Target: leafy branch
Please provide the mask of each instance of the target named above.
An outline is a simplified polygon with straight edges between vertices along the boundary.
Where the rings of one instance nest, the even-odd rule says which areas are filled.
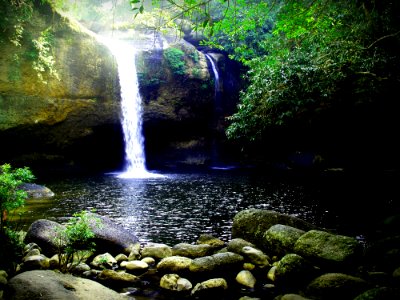
[[[102,224],[100,219],[89,212],[85,210],[74,214],[65,227],[58,228],[54,240],[56,245],[60,271],[65,272],[69,272],[76,266],[85,260],[90,252],[95,250],[96,244],[92,241],[95,236],[91,226],[101,227]]]
[[[381,41],[387,38],[394,37],[400,34],[400,31],[397,32],[392,34],[391,34],[383,36],[379,38],[369,45],[369,46],[363,49],[367,50],[371,48],[376,44]]]

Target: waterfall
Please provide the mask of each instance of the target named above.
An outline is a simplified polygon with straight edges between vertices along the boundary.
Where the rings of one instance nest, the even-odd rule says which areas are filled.
[[[161,175],[148,172],[146,168],[146,164],[144,146],[144,138],[142,134],[142,100],[139,91],[139,87],[136,69],[135,58],[135,49],[133,45],[128,43],[117,40],[110,40],[104,39],[104,41],[115,57],[118,65],[118,71],[121,93],[122,123],[125,147],[125,164],[124,171],[117,176],[121,178],[137,178],[160,177]]]
[[[223,113],[222,99],[223,91],[223,86],[217,66],[212,56],[212,55],[205,53],[206,58],[208,59],[212,68],[215,83],[214,92],[214,117],[214,134],[212,142],[211,157],[211,169],[220,170],[229,170],[234,168],[233,166],[224,164],[225,157],[221,159],[221,143],[220,141],[221,135],[218,131]]]
[[[219,120],[221,107],[220,98],[221,85],[220,84],[220,78],[217,67],[213,59],[210,55],[206,53],[205,56],[209,61],[211,65],[214,77],[214,117],[213,115],[214,121],[214,127],[217,128]],[[211,169],[220,169],[219,148],[216,134],[215,132],[212,143],[211,162]]]
[[[210,54],[205,54],[206,57],[209,61],[211,65],[214,77],[215,85],[215,100],[217,108],[219,108],[218,106],[220,105],[219,101],[220,95],[222,88],[220,81],[220,78],[218,70],[216,65],[213,59]]]

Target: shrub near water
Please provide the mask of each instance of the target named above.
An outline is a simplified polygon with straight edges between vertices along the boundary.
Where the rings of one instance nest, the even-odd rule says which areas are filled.
[[[21,168],[13,169],[10,164],[4,164],[0,166],[0,241],[1,239],[0,248],[0,269],[3,268],[10,270],[14,268],[14,263],[21,254],[22,246],[20,235],[16,229],[15,224],[13,228],[9,223],[10,219],[14,217],[15,210],[23,206],[28,196],[26,191],[20,189],[21,183],[33,181],[35,178],[31,171],[27,167]]]
[[[56,238],[55,237],[58,250],[59,269],[63,272],[69,272],[77,265],[85,260],[90,253],[95,250],[96,245],[92,240],[95,235],[90,226],[94,223],[97,226],[101,226],[100,219],[92,215],[87,211],[84,210],[78,213],[75,213],[66,226],[62,230],[58,230]]]

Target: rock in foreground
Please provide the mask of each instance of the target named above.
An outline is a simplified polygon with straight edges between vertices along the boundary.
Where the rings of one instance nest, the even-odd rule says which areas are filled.
[[[94,281],[69,275],[57,273],[49,270],[35,270],[22,273],[14,277],[9,281],[7,293],[4,295],[5,299],[20,300],[40,299],[44,300],[65,299],[99,300],[122,299],[128,299],[128,298]]]

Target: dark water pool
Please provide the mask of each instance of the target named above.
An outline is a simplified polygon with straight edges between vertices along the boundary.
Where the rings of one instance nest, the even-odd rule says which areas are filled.
[[[124,179],[108,174],[53,179],[39,183],[48,186],[56,195],[53,199],[29,200],[26,206],[25,222],[27,227],[34,219],[45,218],[63,223],[74,213],[83,210],[95,209],[98,214],[106,215],[126,228],[135,232],[141,242],[149,241],[166,243],[171,245],[181,242],[194,243],[201,233],[208,233],[227,241],[231,236],[232,220],[236,213],[244,209],[255,208],[272,210],[296,216],[319,226],[336,230],[340,233],[361,237],[364,232],[371,229],[371,224],[396,209],[397,194],[383,186],[375,180],[367,181],[350,179],[339,180],[335,177],[319,178],[290,178],[278,177],[255,174],[241,174],[233,172],[204,172],[200,173],[187,173],[167,174],[162,178],[136,179]]]

